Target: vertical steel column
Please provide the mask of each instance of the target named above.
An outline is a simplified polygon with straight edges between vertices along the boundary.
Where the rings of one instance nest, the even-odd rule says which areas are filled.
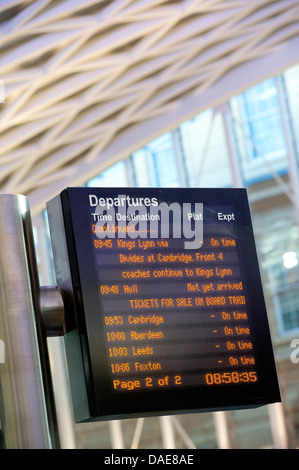
[[[125,448],[123,434],[121,422],[120,420],[111,420],[113,421],[109,421],[109,426],[111,442],[112,449],[123,449]]]
[[[229,428],[228,417],[228,412],[224,411],[218,411],[213,413],[214,422],[216,431],[217,442],[219,450],[220,449],[230,449],[234,448],[233,445],[233,440],[230,434]]]
[[[289,113],[288,106],[285,95],[283,82],[283,78],[281,76],[276,78],[276,84],[278,92],[278,99],[280,112],[287,151],[287,157],[289,174],[289,178],[292,190],[294,208],[297,220],[299,226],[299,168],[294,140],[292,135],[292,131],[289,118]]]
[[[53,337],[48,339],[48,344],[52,375],[55,392],[55,401],[56,405],[61,449],[76,449],[76,442],[75,425],[72,408],[67,372],[67,365],[64,359],[64,346],[62,337]]]
[[[163,416],[159,417],[161,432],[162,436],[163,448],[166,449],[175,449],[176,447],[175,437],[174,433],[174,429],[171,416]]]
[[[56,418],[46,342],[46,335],[41,322],[39,299],[40,294],[37,270],[29,205],[27,198],[19,195],[1,194],[0,199],[0,339],[4,345],[4,363],[0,365],[0,417],[5,447],[9,449],[47,449],[59,447]]]
[[[50,245],[47,233],[46,219],[41,214],[37,214],[32,220],[37,238],[36,248],[37,258],[41,260],[39,267],[39,272],[41,288],[40,297],[40,304],[42,317],[46,328],[47,336],[47,343],[49,354],[51,369],[51,373],[55,395],[55,402],[57,413],[57,418],[60,441],[60,445],[62,449],[75,449],[76,445],[75,426],[68,380],[67,367],[65,357],[63,333],[64,317],[64,307],[62,297],[57,288],[52,285],[55,283],[55,277],[52,260],[50,254]]]
[[[226,141],[228,153],[229,163],[231,172],[232,180],[232,187],[243,187],[244,185],[239,159],[237,153],[236,146],[233,134],[233,129],[232,124],[231,113],[230,108],[228,103],[222,107],[217,110],[222,114],[222,116]]]
[[[288,449],[288,438],[287,427],[283,407],[282,403],[274,403],[267,406],[272,435],[274,448],[277,449]]]
[[[188,181],[188,179],[184,157],[184,153],[181,139],[180,130],[178,127],[176,130],[171,133],[176,164],[176,165],[178,173],[180,185],[180,187],[185,187],[189,186]]]

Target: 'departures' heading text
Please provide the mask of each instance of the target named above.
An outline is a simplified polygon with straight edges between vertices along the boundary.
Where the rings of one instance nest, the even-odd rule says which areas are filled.
[[[145,197],[132,197],[128,195],[122,195],[114,198],[108,197],[99,197],[91,194],[89,197],[89,203],[91,207],[100,206],[109,209],[112,207],[122,207],[126,206],[131,207],[150,206],[158,206],[158,201],[156,197],[151,198]]]

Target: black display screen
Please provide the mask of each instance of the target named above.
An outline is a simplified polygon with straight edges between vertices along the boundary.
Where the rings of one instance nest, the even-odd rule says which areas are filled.
[[[262,405],[280,400],[267,318],[246,191],[242,189],[185,189],[67,188],[60,197],[72,276],[72,295],[74,300],[89,407],[90,418],[99,419],[225,409]]]

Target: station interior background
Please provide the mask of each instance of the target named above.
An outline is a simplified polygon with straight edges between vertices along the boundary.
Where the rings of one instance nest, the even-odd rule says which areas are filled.
[[[82,424],[73,424],[62,338],[50,338],[49,342],[62,446],[66,448],[235,448],[299,448],[299,364],[294,345],[299,346],[299,4],[294,0],[154,0],[150,1],[134,0],[8,0],[0,3],[0,192],[23,194],[29,198],[33,219],[41,285],[55,285],[45,203],[67,186],[126,187],[246,187],[248,192],[282,398],[282,403],[255,409]]]

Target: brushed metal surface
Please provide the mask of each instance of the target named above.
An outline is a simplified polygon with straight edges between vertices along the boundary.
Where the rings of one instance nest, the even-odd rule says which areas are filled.
[[[39,329],[36,319],[37,315],[39,290],[34,262],[34,252],[30,212],[27,198],[23,196],[2,194],[0,198],[0,337],[4,350],[4,361],[0,363],[0,411],[1,425],[5,448],[12,449],[45,449],[52,448],[52,444],[49,429],[49,411],[47,407],[48,393],[45,388],[45,358],[41,356],[41,341]]]

